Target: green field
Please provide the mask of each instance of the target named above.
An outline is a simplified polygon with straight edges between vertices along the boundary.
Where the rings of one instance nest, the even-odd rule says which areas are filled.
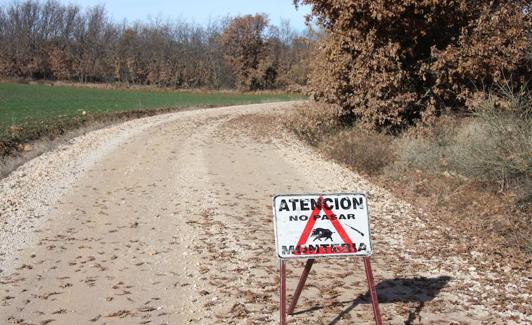
[[[133,90],[117,90],[86,88],[15,84],[6,83],[0,85],[0,127],[24,124],[28,122],[78,116],[84,111],[89,114],[91,113],[112,112],[134,110],[145,110],[167,108],[176,108],[200,106],[223,106],[289,100],[299,98],[294,96],[282,94],[249,94],[205,92],[186,92]]]
[[[304,97],[292,95],[271,93],[196,92],[185,92],[150,89],[131,90],[113,89],[102,89],[83,87],[73,87],[4,83],[0,83],[0,157],[15,151],[19,144],[43,137],[54,137],[67,131],[87,124],[93,121],[107,121],[115,119],[125,119],[154,114],[159,111],[177,110],[188,107],[206,107],[236,105],[301,99]]]

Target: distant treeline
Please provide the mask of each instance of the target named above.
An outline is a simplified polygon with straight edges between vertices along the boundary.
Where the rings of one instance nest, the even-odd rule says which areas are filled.
[[[0,6],[0,77],[9,78],[57,80],[83,82],[118,82],[184,88],[202,87],[213,88],[266,89],[283,88],[306,84],[310,53],[314,43],[312,32],[299,33],[291,29],[287,21],[278,26],[270,25],[266,16],[262,15],[222,18],[203,26],[178,20],[125,23],[119,24],[109,19],[103,6],[99,6],[83,9],[75,4],[64,5],[54,0],[44,2],[32,0]]]

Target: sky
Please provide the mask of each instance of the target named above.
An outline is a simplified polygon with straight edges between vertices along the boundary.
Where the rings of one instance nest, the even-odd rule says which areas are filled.
[[[282,18],[289,20],[292,27],[299,30],[305,29],[304,16],[310,12],[309,7],[301,7],[296,11],[292,0],[172,0],[114,0],[110,1],[94,0],[58,0],[62,3],[73,3],[84,7],[98,5],[104,5],[110,17],[117,22],[122,22],[125,18],[129,22],[140,20],[147,20],[150,18],[180,18],[190,22],[204,24],[208,22],[210,18],[215,18],[228,15],[234,16],[239,15],[261,13],[265,13],[269,16],[271,23],[278,25]],[[5,5],[11,3],[13,0],[0,0],[0,4]]]

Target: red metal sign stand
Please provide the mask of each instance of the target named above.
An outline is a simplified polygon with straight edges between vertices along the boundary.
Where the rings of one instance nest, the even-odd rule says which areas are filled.
[[[378,298],[375,285],[370,259],[370,257],[364,257],[364,263],[366,275],[368,286],[368,290],[370,293],[372,304],[374,318],[376,325],[382,325],[382,321],[379,306]]]
[[[373,309],[374,320],[376,325],[382,325],[382,320],[380,312],[377,294],[374,282],[373,272],[371,266],[370,257],[364,257],[364,263],[366,276]],[[281,278],[280,295],[280,325],[286,325],[286,318],[287,314],[286,305],[287,298],[286,297],[286,260],[280,260],[280,274]],[[315,260],[313,259],[308,259],[299,281],[288,310],[288,314],[293,314],[299,298]]]
[[[286,261],[284,260],[280,260],[280,283],[281,281],[280,290],[280,323],[281,325],[285,325],[286,323],[286,299],[287,301],[286,294]]]

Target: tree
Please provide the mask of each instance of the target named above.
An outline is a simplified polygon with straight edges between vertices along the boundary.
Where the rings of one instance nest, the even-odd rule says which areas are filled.
[[[222,37],[222,43],[227,61],[231,66],[235,74],[238,88],[245,89],[254,89],[263,88],[264,84],[263,75],[267,69],[263,63],[266,58],[266,47],[263,35],[268,25],[268,20],[266,16],[258,14],[254,16],[249,15],[233,19],[229,25],[225,30]]]
[[[58,80],[69,80],[73,77],[74,73],[72,63],[72,59],[68,49],[65,48],[65,44],[58,42],[51,42],[46,48],[46,54],[48,58],[48,62],[50,71],[53,77]]]
[[[327,33],[322,42],[314,64],[315,69],[310,81],[315,98],[340,105],[344,108],[344,118],[348,120],[356,119],[370,127],[389,130],[399,130],[419,120],[429,121],[449,108],[454,110],[463,109],[467,100],[475,90],[491,86],[506,77],[523,82],[530,78],[531,66],[530,62],[531,22],[526,0],[489,1],[441,0],[295,0],[294,4],[312,4],[312,14]]]

